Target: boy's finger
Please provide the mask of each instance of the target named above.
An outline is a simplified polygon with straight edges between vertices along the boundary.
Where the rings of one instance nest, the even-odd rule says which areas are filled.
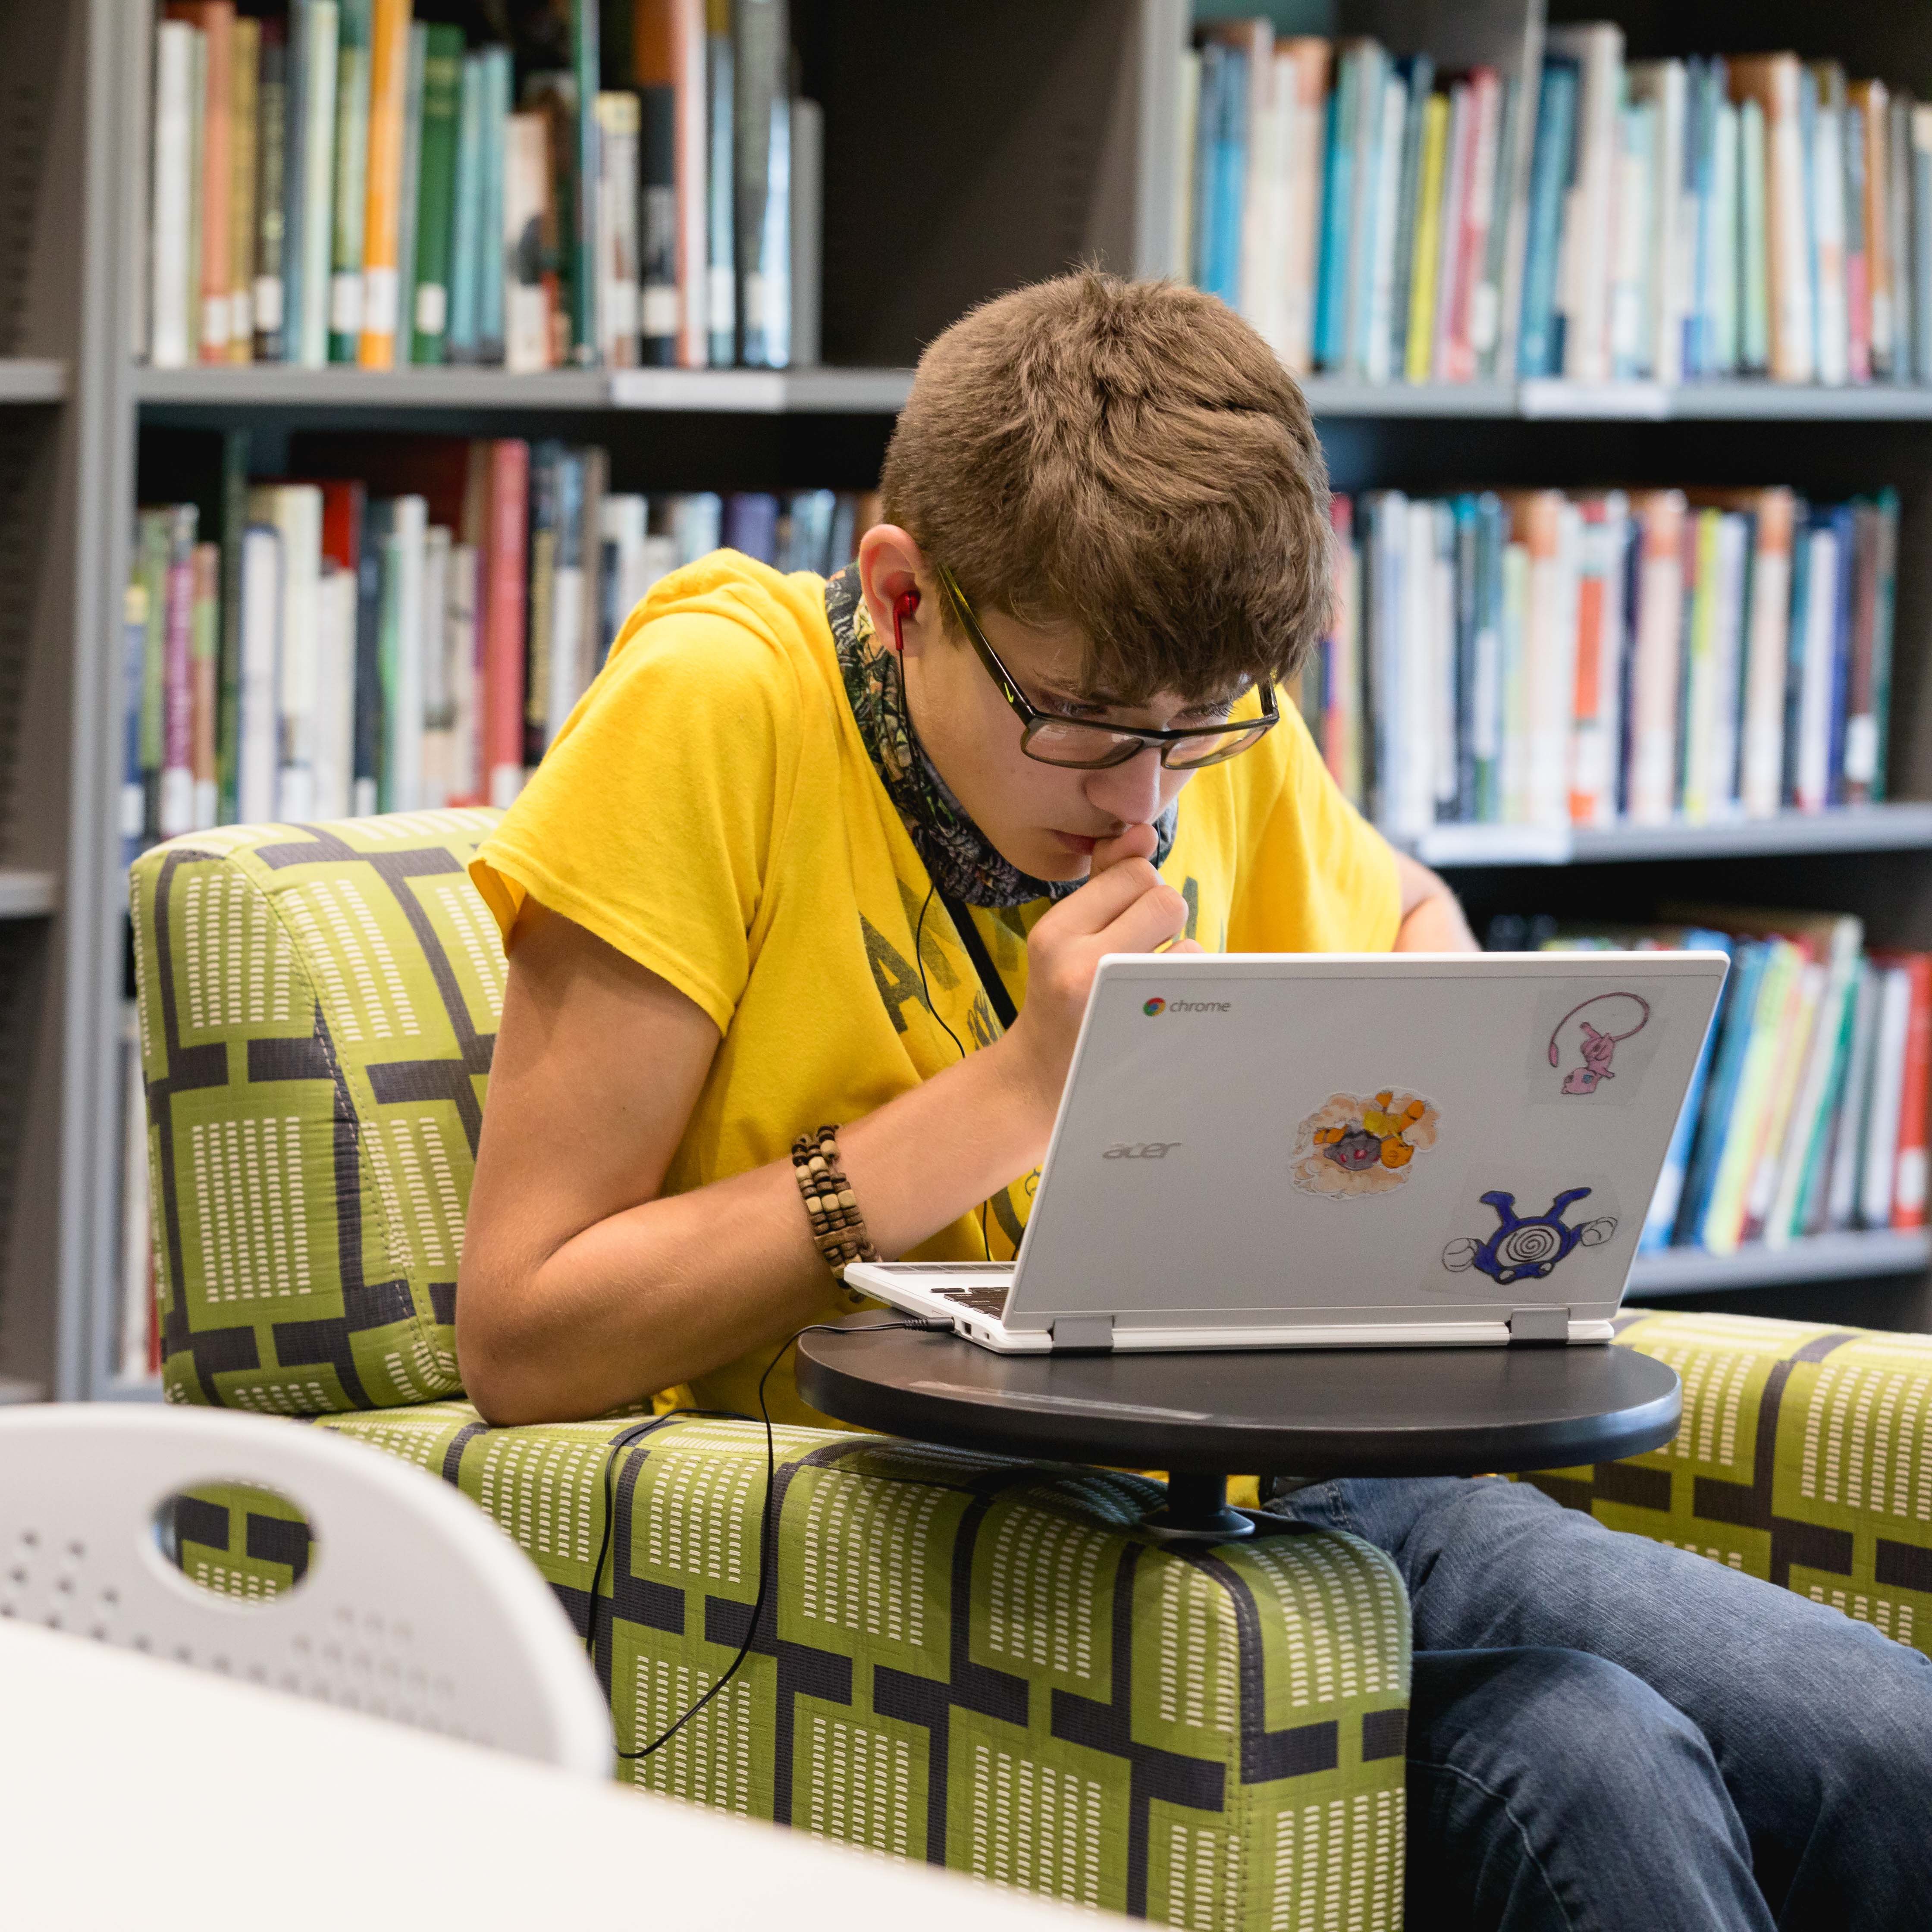
[[[1142,895],[1127,907],[1098,935],[1106,950],[1120,952],[1150,952],[1184,932],[1187,915],[1186,902],[1170,887],[1160,884]]]
[[[1124,858],[1054,907],[1040,922],[1042,928],[1052,922],[1052,931],[1074,935],[1089,935],[1102,932],[1136,900],[1160,886],[1159,877],[1144,858]]]
[[[1127,826],[1120,834],[1096,842],[1091,855],[1090,880],[1125,860],[1136,857],[1151,860],[1158,843],[1153,826],[1144,823]]]

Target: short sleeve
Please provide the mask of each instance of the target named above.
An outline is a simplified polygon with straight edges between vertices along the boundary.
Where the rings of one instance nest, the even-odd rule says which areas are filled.
[[[1272,740],[1280,740],[1280,778],[1252,850],[1244,855],[1240,885],[1232,910],[1227,944],[1232,951],[1382,952],[1393,949],[1400,923],[1401,884],[1393,849],[1343,796],[1312,742],[1298,710],[1290,705]]]
[[[729,590],[717,590],[656,611],[649,602],[632,614],[602,672],[470,868],[507,941],[526,896],[572,920],[672,984],[703,1009],[722,1033],[728,1030],[749,974],[750,942],[774,845],[774,821],[791,794],[797,762],[800,700],[790,654],[778,637]]]

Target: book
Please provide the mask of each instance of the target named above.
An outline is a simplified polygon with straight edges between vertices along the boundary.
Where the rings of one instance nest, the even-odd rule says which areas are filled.
[[[505,316],[504,363],[511,371],[539,371],[554,366],[557,317],[554,256],[556,210],[550,194],[549,122],[542,112],[522,112],[508,116],[506,124],[502,242]]]
[[[484,538],[479,593],[482,611],[482,757],[485,797],[493,805],[507,806],[521,788],[524,772],[524,596],[530,484],[530,449],[520,440],[502,439],[481,446],[478,483]]]
[[[411,0],[370,0],[366,115],[366,150],[362,164],[364,194],[358,299],[353,324],[339,321],[339,331],[354,326],[357,338],[353,355],[336,359],[355,360],[367,368],[393,368],[400,314],[398,249],[403,180]]]
[[[1618,114],[1623,86],[1623,34],[1614,24],[1596,23],[1572,27],[1552,27],[1546,36],[1547,56],[1573,61],[1578,79],[1573,157],[1569,169],[1554,300],[1561,321],[1563,346],[1560,373],[1573,380],[1596,382],[1610,378],[1610,298],[1618,142]]]
[[[1899,1117],[1894,1161],[1890,1225],[1898,1229],[1916,1228],[1926,1225],[1928,1166],[1928,1082],[1932,1082],[1932,955],[1916,952],[1900,956],[1899,965],[1907,981],[1906,1011]]]
[[[645,366],[670,366],[676,362],[682,313],[679,278],[678,85],[672,0],[638,0],[633,16],[632,74],[638,101],[638,245],[639,263],[639,359]]]
[[[1906,1072],[1914,996],[1912,974],[1903,960],[1882,955],[1874,960],[1879,974],[1880,993],[1869,1106],[1860,1163],[1859,1222],[1867,1228],[1884,1228],[1892,1226],[1897,1197],[1897,1167],[1901,1114],[1906,1098]]]
[[[226,362],[232,310],[230,202],[233,186],[231,110],[232,98],[236,11],[232,0],[168,0],[166,17],[192,25],[200,38],[195,44],[201,62],[200,133],[194,160],[197,196],[199,272],[195,321],[200,359],[205,363]]]
[[[1557,296],[1564,208],[1575,183],[1576,160],[1574,128],[1580,80],[1577,64],[1571,58],[1546,55],[1543,64],[1530,182],[1522,316],[1519,338],[1519,373],[1526,379],[1562,374],[1564,351]]]
[[[250,491],[250,519],[273,527],[280,535],[282,602],[276,686],[278,713],[276,818],[290,823],[307,822],[314,817],[314,739],[318,692],[316,625],[317,595],[321,571],[322,491],[312,484],[259,485]]]
[[[396,254],[396,317],[391,351],[391,367],[406,367],[412,363],[418,250],[420,239],[422,146],[430,31],[424,23],[413,22],[410,28],[403,104],[403,152],[398,208]]]
[[[291,218],[299,237],[299,310],[291,309],[291,316],[299,318],[298,353],[291,358],[307,367],[322,367],[330,358],[330,322],[334,256],[340,28],[338,0],[298,0],[302,8],[302,167],[291,188],[291,210],[299,194],[299,214]]]
[[[124,587],[122,614],[122,770],[117,816],[123,868],[131,865],[146,844],[146,816],[142,754],[142,725],[148,621],[148,589],[136,574]]]
[[[739,263],[735,227],[736,138],[735,115],[736,50],[733,34],[734,0],[706,0],[706,147],[705,172],[706,245],[706,359],[711,366],[729,366],[734,362],[737,345]]]
[[[334,169],[328,303],[328,362],[353,363],[357,358],[364,310],[364,268],[370,104],[371,47],[376,0],[339,0],[336,74]]]
[[[198,268],[190,254],[190,206],[196,188],[192,174],[190,94],[196,28],[184,21],[168,16],[157,23],[155,34],[151,229],[148,359],[158,368],[180,368],[189,362],[190,339],[199,340],[191,317],[199,290]]]
[[[790,101],[790,339],[788,362],[794,367],[814,366],[821,359],[823,280],[824,115],[820,103],[796,96]]]
[[[246,16],[236,18],[232,28],[230,100],[230,184],[229,196],[229,280],[228,360],[246,364],[254,359],[254,291],[257,223],[256,210],[262,22]]]
[[[461,30],[452,25],[429,26],[424,58],[422,119],[417,178],[415,273],[405,310],[410,339],[409,359],[416,364],[434,365],[446,359],[454,265],[458,238],[458,181],[466,68]],[[474,250],[476,182],[472,180],[466,240]],[[475,121],[480,104],[471,82],[472,142],[481,142],[481,128]],[[473,284],[470,339],[474,341]]]
[[[732,11],[731,175],[734,202],[734,245],[737,276],[736,296],[741,362],[753,366],[783,366],[789,356],[790,327],[786,301],[789,287],[790,179],[790,32],[787,0],[736,0]]]
[[[1284,177],[1280,192],[1280,242],[1275,311],[1279,318],[1277,351],[1289,369],[1303,374],[1312,368],[1315,287],[1319,263],[1327,124],[1326,102],[1332,59],[1328,41],[1304,34],[1277,42],[1275,55],[1276,113],[1281,124],[1278,156]]]
[[[627,92],[603,92],[596,100],[599,170],[596,196],[598,226],[596,250],[599,358],[607,368],[636,367],[639,359],[639,302],[640,277],[638,212],[640,107],[638,95]]]
[[[601,220],[599,209],[600,134],[597,114],[602,70],[599,0],[569,0],[572,123],[567,132],[571,198],[568,230],[560,242],[568,259],[568,352],[559,358],[586,368],[598,363],[604,334],[599,314],[602,285],[598,268]],[[629,178],[634,190],[634,162]]]
[[[264,363],[284,360],[286,170],[291,145],[288,107],[288,53],[284,22],[261,22],[261,44],[256,97],[256,179],[254,199],[256,221],[251,302],[253,360]]]
[[[250,521],[243,535],[240,575],[240,658],[237,694],[236,767],[233,813],[237,823],[262,823],[274,817],[277,808],[279,723],[278,688],[283,615],[281,532],[273,525]]]
[[[712,164],[710,107],[712,98],[708,0],[664,0],[675,97],[674,129],[678,283],[682,301],[676,358],[681,367],[706,367],[710,355],[712,290],[710,170]],[[716,266],[730,272],[727,261]]]
[[[1818,62],[1805,69],[1812,104],[1808,148],[1812,286],[1816,345],[1816,381],[1829,385],[1843,384],[1850,379],[1850,342],[1846,283],[1846,200],[1844,125],[1846,77],[1836,62]]]

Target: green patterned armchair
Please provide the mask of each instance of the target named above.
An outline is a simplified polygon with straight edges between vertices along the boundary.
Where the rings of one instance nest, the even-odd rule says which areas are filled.
[[[1156,1544],[1133,1528],[1156,1486],[1122,1473],[1040,1466],[843,1431],[778,1429],[780,1587],[733,1684],[659,1753],[621,1769],[640,1786],[1010,1885],[1189,1927],[1399,1926],[1409,1634],[1400,1580],[1381,1554],[1349,1536],[1310,1533],[1194,1552]],[[463,1219],[505,971],[494,925],[464,870],[494,814],[448,810],[320,826],[229,828],[182,837],[140,860],[131,882],[167,1397],[310,1418],[436,1472],[486,1509],[532,1557],[586,1638],[624,1748],[650,1740],[716,1679],[745,1639],[754,1592],[765,1447],[754,1424],[628,1415],[596,1422],[491,1430],[460,1394],[452,1330]],[[1685,1378],[1685,1427],[1657,1455],[1532,1478],[1564,1502],[1834,1602],[1906,1642],[1932,1644],[1932,1342],[1778,1323],[1658,1315],[1628,1318],[1621,1339],[1670,1360]],[[176,1514],[183,1567],[238,1595],[288,1588],[308,1562],[303,1526],[239,1492],[209,1492]]]

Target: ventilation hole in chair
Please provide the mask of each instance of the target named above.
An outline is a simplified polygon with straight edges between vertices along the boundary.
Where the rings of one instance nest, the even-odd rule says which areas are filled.
[[[271,1602],[307,1582],[319,1558],[319,1545],[310,1519],[301,1506],[277,1491],[238,1479],[214,1478],[164,1496],[153,1512],[152,1528],[156,1546],[164,1562],[190,1584],[237,1605],[260,1605]]]

